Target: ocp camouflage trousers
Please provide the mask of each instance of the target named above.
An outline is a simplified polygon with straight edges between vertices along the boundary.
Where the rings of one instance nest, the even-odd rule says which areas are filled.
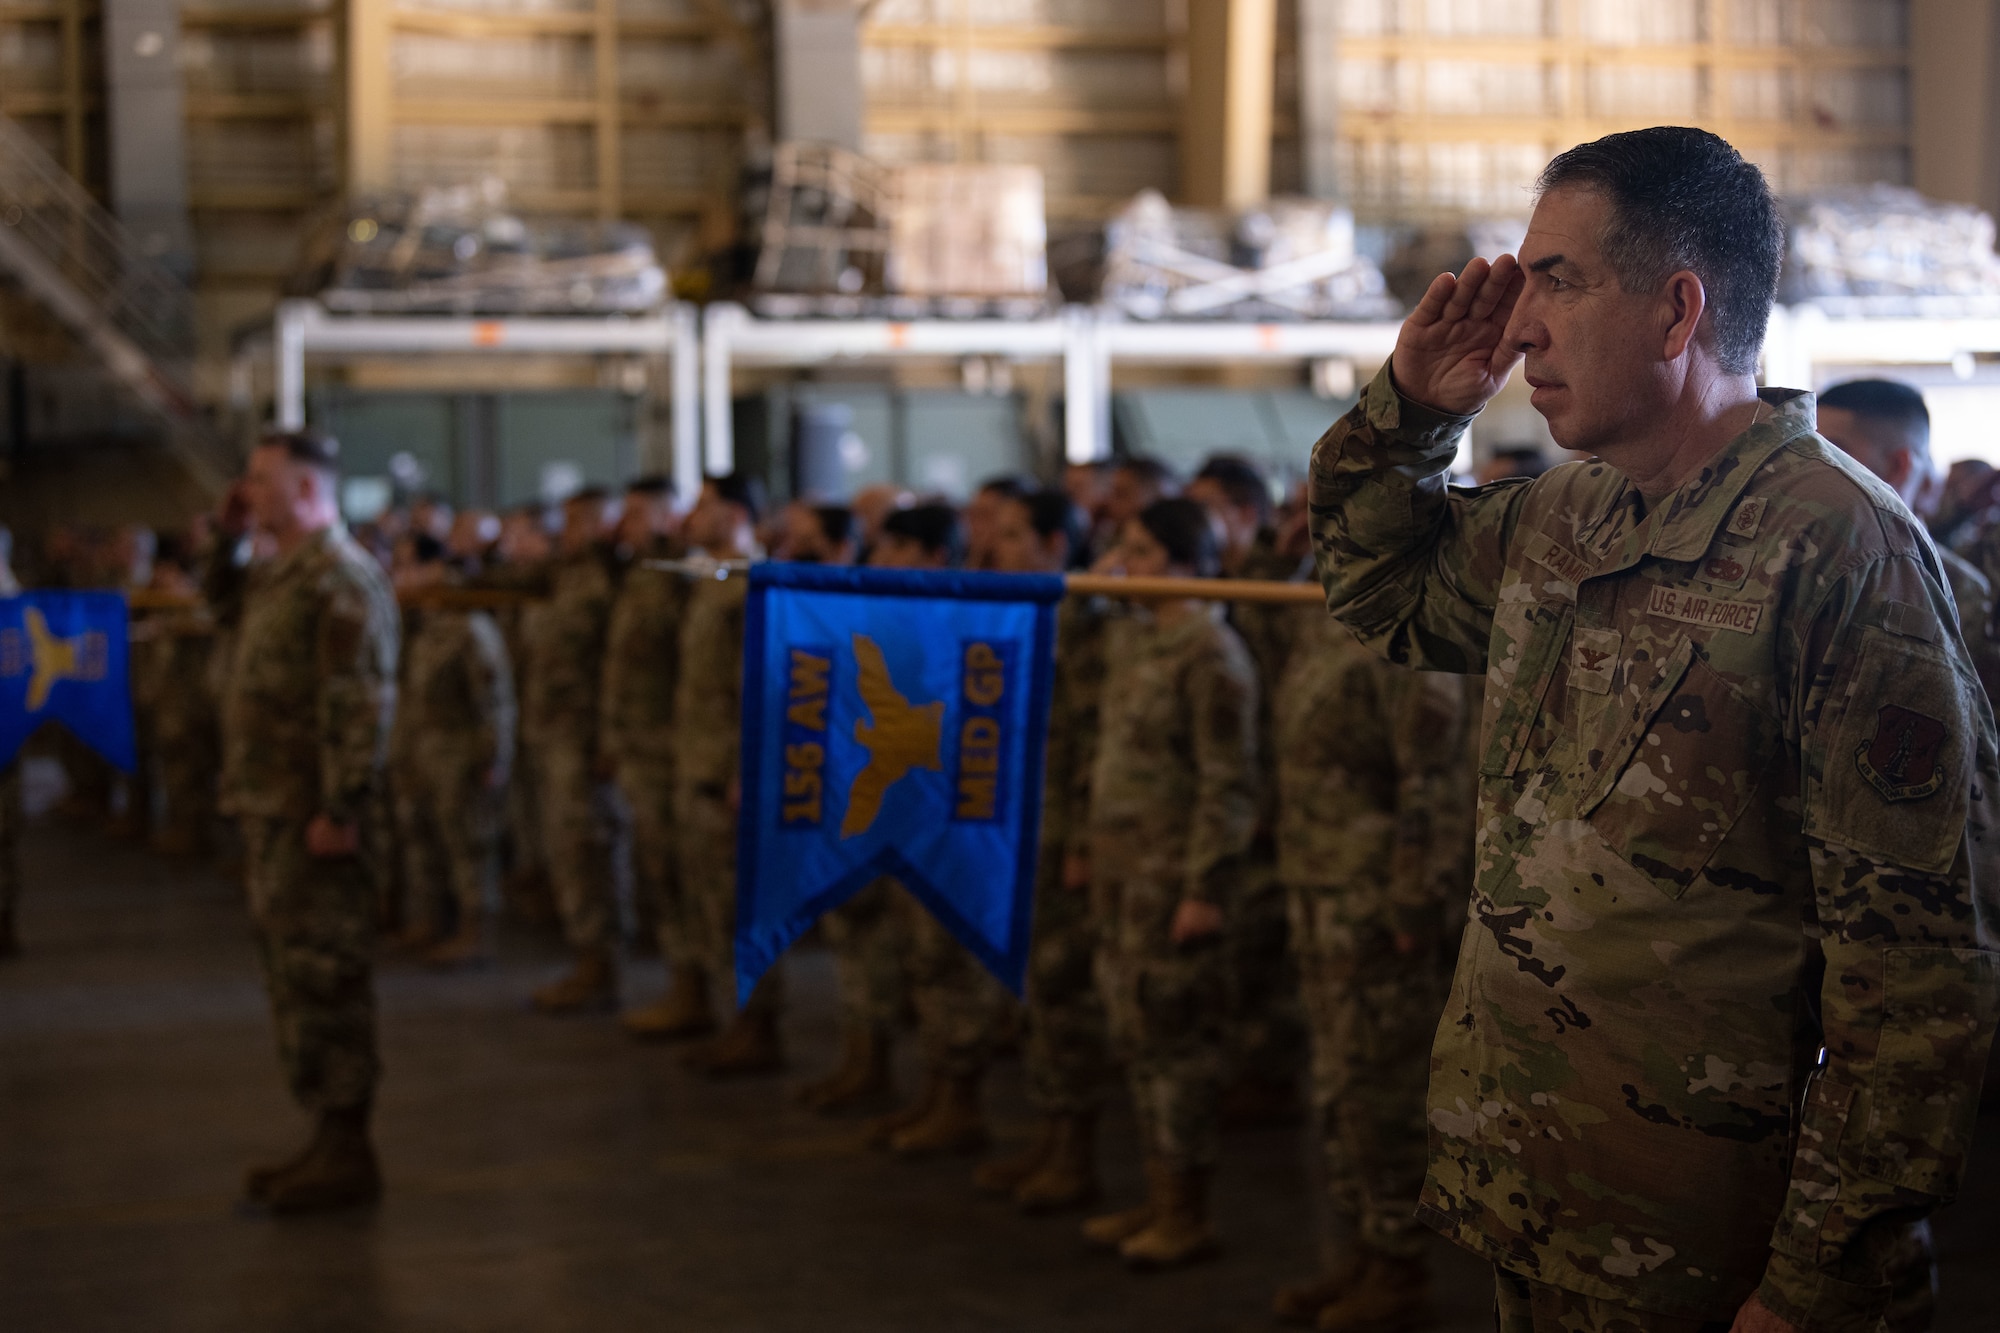
[[[1093,857],[1093,907],[1103,931],[1094,963],[1107,1017],[1111,1050],[1125,1067],[1145,1151],[1177,1169],[1212,1167],[1220,1151],[1219,1105],[1229,1058],[1228,969],[1223,937],[1218,934],[1178,946],[1170,938],[1171,922],[1182,896],[1177,876],[1147,872],[1143,856],[1110,857],[1100,849]]]
[[[1449,989],[1450,977],[1431,953],[1415,959],[1397,953],[1388,926],[1344,920],[1338,889],[1296,887],[1291,891],[1292,943],[1311,1040],[1311,1102],[1334,1213],[1364,1246],[1410,1258],[1424,1251],[1427,1233],[1413,1215],[1427,1169],[1426,1095],[1431,1041]]]
[[[994,1034],[1005,999],[1005,991],[966,946],[953,937],[925,906],[905,893],[902,908],[909,920],[911,985],[918,1018],[919,1038],[930,1070],[948,1077],[970,1077],[983,1072],[991,1060]]]
[[[712,983],[726,987],[724,1011],[735,1007],[736,992],[734,957],[736,841],[737,819],[723,788],[684,782],[677,785],[675,809],[683,887],[700,924],[702,958]],[[774,963],[742,1008],[748,1013],[772,1013],[782,1007],[784,986],[783,961]]]
[[[884,877],[871,883],[823,918],[824,933],[835,956],[843,1019],[852,1027],[888,1029],[899,1023],[910,997],[909,953],[911,920],[902,904],[907,896],[895,879]]]
[[[406,886],[404,909],[406,921],[436,924],[441,918],[445,895],[449,893],[459,928],[483,918],[495,905],[499,813],[504,793],[486,786],[484,772],[468,771],[463,765],[418,763],[398,777],[398,810]]]
[[[1242,891],[1232,900],[1225,940],[1229,974],[1229,996],[1234,1074],[1271,1084],[1292,1084],[1299,1078],[1307,1059],[1307,1041],[1296,967],[1289,948],[1287,896],[1272,864],[1264,861],[1247,866]]]
[[[1496,1268],[1496,1333],[1727,1333],[1729,1323],[1722,1321],[1702,1321],[1642,1311],[1530,1279]]]
[[[671,761],[625,759],[619,763],[618,784],[630,813],[635,897],[649,908],[661,954],[671,969],[704,966],[701,917],[684,888],[674,810],[673,766]]]
[[[618,936],[616,868],[623,860],[621,844],[626,832],[614,790],[596,776],[591,746],[580,738],[557,735],[535,739],[542,840],[550,876],[568,943],[578,951],[612,948]]]
[[[1099,934],[1091,914],[1091,896],[1087,888],[1070,889],[1063,886],[1060,849],[1046,849],[1037,882],[1034,925],[1027,980],[1027,1035],[1023,1058],[1030,1095],[1038,1110],[1047,1115],[1076,1115],[1097,1109],[1109,1090],[1114,1075],[1104,1003],[1094,973]]]
[[[304,821],[261,818],[243,818],[249,908],[271,1005],[281,1063],[294,1098],[314,1112],[362,1107],[370,1101],[380,1072],[372,975],[375,887],[363,858],[319,859],[306,853]]]

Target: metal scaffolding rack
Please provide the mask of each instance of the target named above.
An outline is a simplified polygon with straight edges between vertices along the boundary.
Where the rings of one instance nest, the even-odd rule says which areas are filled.
[[[625,354],[667,359],[671,364],[672,444],[676,490],[691,502],[703,473],[729,472],[735,464],[731,377],[734,366],[806,367],[839,361],[982,356],[1063,362],[1065,456],[1074,463],[1106,458],[1111,452],[1110,399],[1113,369],[1120,362],[1199,364],[1289,361],[1346,361],[1362,373],[1389,358],[1400,326],[1397,322],[1236,323],[1224,321],[1141,322],[1098,307],[1069,306],[1045,318],[1025,320],[762,319],[734,303],[671,306],[657,316],[624,318],[347,317],[330,314],[315,302],[294,300],[280,305],[275,328],[277,421],[289,429],[305,421],[304,369],[307,358],[450,353],[573,355]],[[1764,382],[1810,389],[1816,364],[1963,365],[1975,354],[2000,354],[2000,319],[1833,317],[1807,306],[1774,308],[1763,356]]]
[[[669,361],[673,472],[679,499],[690,504],[699,490],[701,452],[698,413],[700,338],[696,308],[676,302],[655,315],[636,317],[510,318],[333,315],[314,300],[289,300],[278,306],[274,329],[276,422],[281,430],[305,426],[305,367],[308,357],[341,358],[419,354],[565,355],[569,356],[632,355]]]

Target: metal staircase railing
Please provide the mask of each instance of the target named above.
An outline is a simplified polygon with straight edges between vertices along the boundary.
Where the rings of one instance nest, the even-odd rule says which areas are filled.
[[[168,440],[200,480],[215,486],[234,469],[234,461],[201,413],[193,389],[196,330],[193,294],[170,270],[144,252],[120,223],[102,208],[19,124],[0,114],[0,273],[8,274],[72,334],[105,372],[129,391],[166,429]]]

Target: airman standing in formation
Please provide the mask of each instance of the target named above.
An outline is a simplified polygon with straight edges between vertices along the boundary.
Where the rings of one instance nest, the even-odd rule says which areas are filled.
[[[874,1121],[869,1128],[870,1141],[907,1158],[977,1151],[990,1139],[980,1091],[993,1056],[993,1042],[1004,993],[966,947],[904,891],[896,896],[903,923],[869,945],[877,973],[887,961],[882,952],[891,938],[908,939],[907,983],[915,1010],[924,1068],[922,1087],[916,1099],[899,1110]],[[888,516],[870,563],[883,568],[940,569],[950,566],[959,550],[959,524],[949,505],[920,505]]]
[[[706,981],[704,929],[682,881],[675,821],[676,728],[674,716],[685,608],[692,589],[688,577],[648,567],[648,562],[677,557],[672,491],[664,478],[647,477],[628,487],[618,537],[628,563],[611,617],[605,652],[598,749],[606,773],[614,779],[630,814],[635,898],[646,907],[668,975],[668,990],[654,1003],[626,1011],[622,1020],[628,1032],[641,1039],[677,1039],[708,1034],[714,1025]]]
[[[1216,1251],[1207,1216],[1208,1185],[1219,1153],[1221,1096],[1230,1061],[1228,970],[1223,943],[1258,816],[1257,681],[1248,652],[1214,603],[1162,600],[1112,627],[1090,806],[1090,884],[1100,934],[1097,965],[1114,1050],[1124,1063],[1146,1159],[1148,1196],[1140,1206],[1092,1219],[1083,1230],[1091,1244],[1114,1249],[1134,1268],[1165,1268],[1193,1262]],[[1219,569],[1208,514],[1191,500],[1158,500],[1125,525],[1110,562],[1128,576],[1213,577]]]
[[[548,597],[524,642],[527,658],[521,693],[522,738],[533,766],[542,846],[574,966],[567,975],[535,992],[532,1002],[544,1012],[562,1014],[615,1009],[618,998],[619,918],[615,875],[625,831],[616,796],[599,763],[599,708],[609,625],[617,588],[609,537],[617,505],[601,488],[585,488],[564,501],[562,530],[555,558],[537,565],[496,569],[481,578],[482,584],[542,592]]]
[[[1284,672],[1298,620],[1295,607],[1243,602],[1227,606],[1229,619],[1250,652],[1260,680],[1259,755],[1263,767],[1262,802],[1257,833],[1232,913],[1227,944],[1234,1067],[1225,1113],[1235,1122],[1256,1123],[1295,1118],[1306,1044],[1296,968],[1288,946],[1287,894],[1277,872],[1274,833],[1277,795],[1272,721],[1275,687]],[[1302,578],[1307,560],[1280,554],[1271,524],[1272,498],[1263,473],[1244,459],[1221,454],[1205,462],[1184,492],[1208,511],[1222,536],[1221,563],[1223,577],[1286,582]]]
[[[1419,1218],[1495,1264],[1501,1333],[1597,1328],[1757,1332],[1876,1327],[1907,1265],[1909,1229],[1958,1188],[2000,996],[1990,829],[2000,782],[1994,727],[1930,539],[1893,492],[1816,435],[1810,395],[1756,386],[1754,374],[1778,277],[1784,227],[1761,173],[1719,137],[1692,128],[1612,134],[1550,163],[1521,253],[1438,278],[1404,325],[1391,361],[1315,448],[1310,482],[1315,546],[1329,608],[1374,650],[1407,667],[1487,674],[1475,889],[1455,981],[1436,1033],[1428,1100],[1431,1153]],[[1534,402],[1560,446],[1595,456],[1528,481],[1450,492],[1443,481],[1467,424],[1523,359]]]
[[[397,801],[409,814],[401,829],[406,891],[404,907],[408,937],[426,942],[425,960],[438,967],[477,965],[490,960],[497,895],[499,825],[507,783],[515,758],[517,707],[512,669],[500,628],[489,611],[422,607],[420,593],[404,655],[403,690],[395,726],[411,739]],[[455,525],[449,554],[461,562],[477,559],[477,530]],[[441,570],[447,551],[428,535],[418,537],[418,565]],[[462,515],[476,525],[478,514]]]
[[[1089,876],[1090,797],[1105,673],[1106,612],[1092,599],[1068,598],[1059,607],[1027,987],[1025,1063],[1029,1094],[1040,1119],[1035,1136],[1024,1151],[980,1166],[973,1181],[981,1191],[1009,1196],[1027,1213],[1043,1213],[1091,1205],[1099,1194],[1096,1154],[1097,1122],[1114,1080],[1103,998],[1094,978],[1100,932],[1092,915]],[[1051,490],[1015,498],[997,516],[994,535],[994,567],[1006,572],[1052,574],[1067,570],[1088,540],[1077,509],[1062,492]]]
[[[372,972],[375,890],[369,863],[361,854],[380,781],[394,706],[398,627],[394,596],[379,566],[348,536],[337,510],[337,445],[326,437],[300,433],[267,436],[253,452],[241,489],[232,494],[207,584],[211,604],[239,629],[223,710],[223,801],[244,835],[249,899],[286,1073],[295,1099],[319,1117],[317,1133],[294,1159],[249,1173],[247,1196],[277,1212],[307,1211],[371,1200],[380,1193],[380,1176],[368,1129],[379,1068]],[[252,522],[273,547],[270,563],[248,568],[237,560],[240,540]]]
[[[713,1005],[713,987],[724,987],[733,1006],[736,836],[741,797],[739,740],[747,579],[736,570],[727,577],[698,580],[690,592],[683,618],[674,711],[677,720],[674,818],[680,853],[681,885],[701,929],[699,991]],[[690,1052],[689,1065],[713,1076],[765,1073],[783,1066],[778,1020],[783,1002],[783,972],[780,964],[766,973],[720,1035]],[[747,560],[757,554],[753,531],[765,508],[761,485],[751,478],[734,474],[705,481],[700,500],[683,525],[686,544],[715,561]]]
[[[1425,1230],[1415,1217],[1427,1159],[1424,1097],[1429,1068],[1428,1041],[1450,980],[1450,905],[1468,892],[1469,868],[1458,809],[1468,797],[1462,778],[1470,707],[1459,677],[1406,671],[1375,655],[1336,620],[1306,616],[1272,709],[1278,738],[1277,869],[1289,896],[1292,947],[1312,1040],[1311,1102],[1340,1250],[1324,1278],[1282,1291],[1276,1303],[1280,1317],[1334,1333],[1362,1333],[1417,1323],[1425,1311]]]

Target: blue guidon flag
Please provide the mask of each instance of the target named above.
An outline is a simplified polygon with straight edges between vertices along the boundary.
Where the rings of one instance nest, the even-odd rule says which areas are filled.
[[[839,905],[879,876],[894,876],[1005,984],[1020,993],[1027,963],[1057,604],[1065,590],[1059,577],[956,572],[855,569],[773,562],[752,566],[746,624],[738,883],[735,957],[741,997],[820,914]]]
[[[11,761],[27,738],[45,721],[57,720],[119,769],[130,772],[136,765],[135,733],[129,684],[128,611],[124,597],[117,593],[36,591],[0,600],[0,765]]]

